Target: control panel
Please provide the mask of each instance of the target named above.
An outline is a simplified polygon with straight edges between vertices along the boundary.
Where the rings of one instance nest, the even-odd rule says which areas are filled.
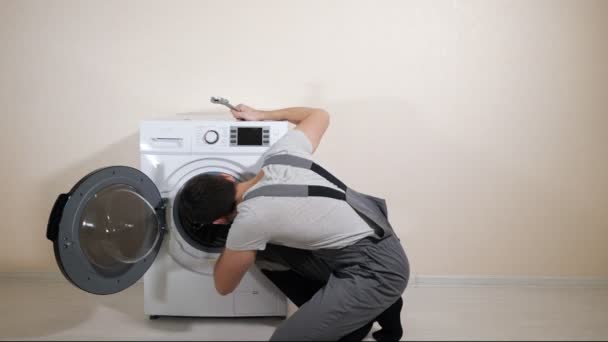
[[[223,122],[213,123],[211,122],[196,126],[193,139],[193,150],[197,150],[204,149],[209,151],[220,150],[226,148],[230,150],[251,151],[256,148],[266,148],[273,144],[280,137],[287,132],[287,124],[284,122],[240,122]]]
[[[165,120],[142,121],[140,132],[140,148],[143,153],[179,154],[202,153],[261,153],[274,143],[288,131],[288,123],[273,121],[241,121]]]

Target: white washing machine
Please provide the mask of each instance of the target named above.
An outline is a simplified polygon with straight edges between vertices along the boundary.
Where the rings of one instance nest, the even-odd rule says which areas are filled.
[[[254,176],[260,169],[260,156],[289,129],[286,122],[207,121],[194,120],[157,120],[141,122],[140,130],[141,170],[122,166],[113,166],[94,171],[79,181],[70,192],[59,196],[52,210],[47,229],[47,236],[53,243],[56,260],[63,274],[72,284],[85,291],[96,294],[111,294],[124,290],[144,277],[144,312],[152,317],[167,316],[231,317],[246,316],[286,316],[286,298],[254,267],[246,274],[238,288],[231,295],[221,296],[216,292],[213,279],[213,267],[225,243],[228,227],[213,225],[193,228],[181,224],[176,213],[179,206],[180,190],[189,179],[203,173],[226,173],[240,180]]]

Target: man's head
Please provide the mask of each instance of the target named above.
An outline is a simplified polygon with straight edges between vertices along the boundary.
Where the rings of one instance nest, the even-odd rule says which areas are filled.
[[[189,226],[214,223],[217,224],[227,224],[235,209],[236,203],[235,199],[236,189],[235,179],[227,175],[219,174],[201,174],[190,179],[184,186],[180,193],[178,213],[180,221],[183,225]]]

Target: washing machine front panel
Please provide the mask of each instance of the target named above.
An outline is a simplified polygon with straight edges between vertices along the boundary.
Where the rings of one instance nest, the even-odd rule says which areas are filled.
[[[158,187],[163,198],[167,198],[167,236],[168,252],[179,265],[191,271],[201,274],[211,275],[216,261],[224,247],[228,231],[227,227],[211,226],[200,227],[198,231],[183,226],[179,219],[180,191],[187,182],[197,175],[208,173],[221,173],[230,175],[242,181],[254,176],[261,168],[261,157],[265,151],[288,131],[288,122],[265,121],[261,122],[249,121],[179,120],[150,120],[141,122],[140,136],[141,170],[149,176]]]
[[[47,236],[53,243],[56,260],[61,271],[68,280],[81,289],[94,294],[110,294],[118,292],[128,287],[140,279],[155,259],[163,239],[165,226],[164,203],[156,186],[144,173],[129,167],[115,166],[97,170],[87,175],[74,186],[70,192],[59,196],[52,210],[47,229]]]

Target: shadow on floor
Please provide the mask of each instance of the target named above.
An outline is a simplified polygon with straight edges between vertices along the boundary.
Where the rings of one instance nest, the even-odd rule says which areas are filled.
[[[161,333],[153,336],[170,336],[176,332],[176,338],[191,331],[196,327],[202,328],[211,324],[216,331],[230,331],[236,320],[242,329],[264,326],[272,329],[282,322],[281,318],[274,317],[228,318],[176,317],[162,317],[152,320],[143,312],[143,284],[139,283],[118,294],[101,296],[85,293],[66,282],[58,280],[43,284],[42,281],[16,279],[5,281],[0,285],[3,305],[0,309],[0,316],[4,318],[0,323],[0,339],[10,339],[53,338],[53,336],[70,337],[77,337],[79,332],[85,331],[92,336],[116,336],[116,334],[128,334],[115,330],[121,326],[129,326],[138,336]]]

